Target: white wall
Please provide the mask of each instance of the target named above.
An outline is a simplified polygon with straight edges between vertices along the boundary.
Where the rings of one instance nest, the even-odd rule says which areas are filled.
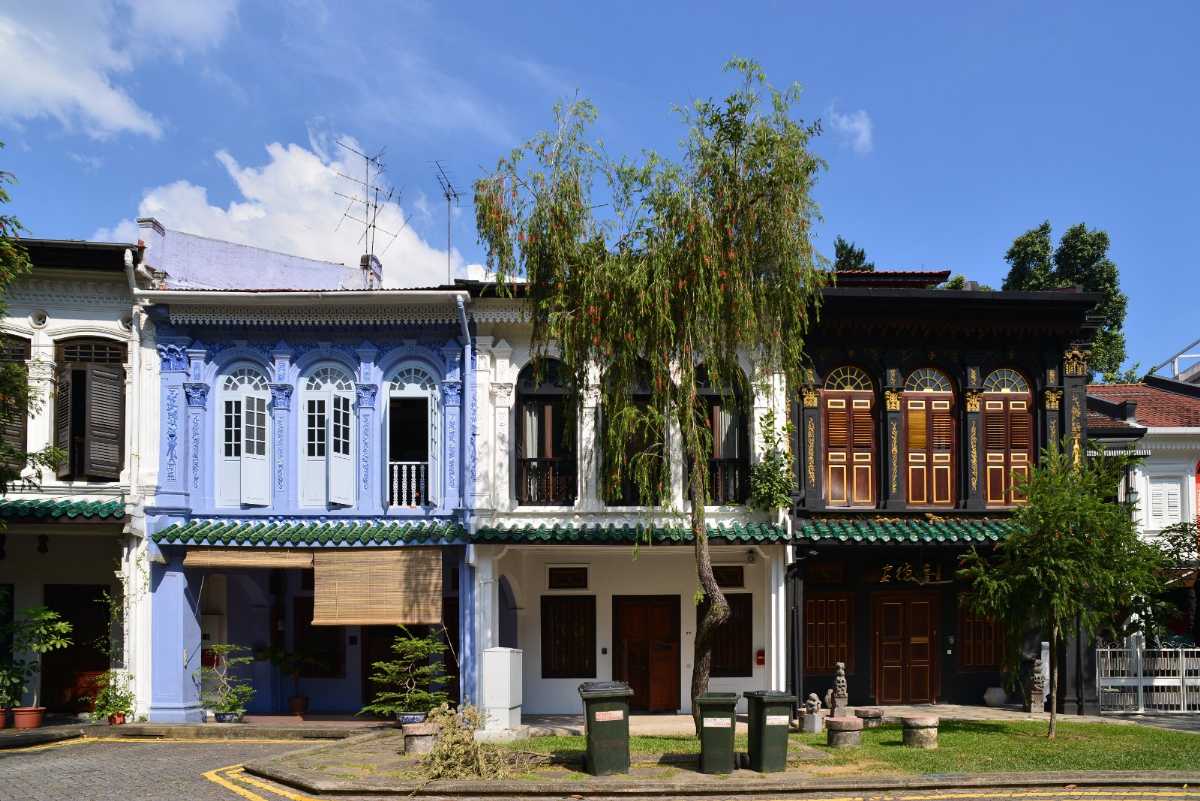
[[[1136,493],[1137,507],[1134,514],[1140,531],[1145,535],[1154,535],[1160,527],[1152,524],[1150,512],[1150,491],[1152,480],[1164,480],[1177,481],[1182,485],[1181,510],[1183,520],[1196,520],[1199,511],[1197,501],[1196,468],[1200,455],[1200,435],[1152,429],[1136,447],[1150,451],[1150,456],[1144,458],[1134,469],[1131,478],[1132,489]]]
[[[641,547],[635,555],[633,546],[513,546],[497,561],[496,578],[507,577],[518,605],[518,645],[524,652],[524,714],[580,713],[579,684],[593,679],[541,679],[541,639],[540,598],[546,594],[583,594],[596,596],[596,680],[612,680],[613,629],[612,598],[623,595],[678,595],[680,603],[680,710],[690,711],[689,693],[697,609],[693,601],[697,584],[692,548],[675,546]],[[711,691],[742,691],[752,689],[779,689],[772,687],[772,663],[783,654],[781,637],[772,631],[773,575],[771,560],[783,561],[781,545],[761,549],[742,546],[713,547],[713,563],[744,565],[745,587],[727,592],[750,592],[753,596],[753,651],[765,650],[765,665],[754,665],[751,677],[711,679]],[[547,590],[547,566],[559,564],[587,564],[590,568],[588,592]],[[747,561],[748,553],[755,555],[752,564]]]

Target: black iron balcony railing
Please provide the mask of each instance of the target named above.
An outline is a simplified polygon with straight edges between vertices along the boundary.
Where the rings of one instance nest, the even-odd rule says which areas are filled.
[[[708,459],[709,474],[708,481],[708,504],[713,505],[731,505],[745,503],[749,495],[749,467],[748,460],[739,457],[731,458]],[[689,482],[689,497],[691,497]]]
[[[548,458],[522,458],[517,460],[516,494],[518,503],[522,505],[570,505],[574,503],[577,495],[577,481],[576,460],[574,456]]]

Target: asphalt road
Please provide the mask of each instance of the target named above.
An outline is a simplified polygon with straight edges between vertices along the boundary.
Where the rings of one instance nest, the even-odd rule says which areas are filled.
[[[238,766],[242,763],[312,745],[298,742],[72,741],[63,744],[0,752],[0,801],[316,801],[308,796],[247,775]],[[981,788],[956,791],[819,792],[791,797],[808,801],[1200,801],[1200,788],[1134,787],[1102,787],[1068,788],[1000,789]],[[713,795],[710,799],[737,798],[732,795]],[[625,796],[621,801],[637,801]],[[338,801],[353,801],[343,796]]]

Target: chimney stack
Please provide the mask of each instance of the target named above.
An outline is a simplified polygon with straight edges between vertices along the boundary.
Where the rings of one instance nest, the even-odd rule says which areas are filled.
[[[373,254],[364,254],[360,259],[360,268],[362,272],[363,289],[379,289],[382,285],[382,265],[379,259]]]

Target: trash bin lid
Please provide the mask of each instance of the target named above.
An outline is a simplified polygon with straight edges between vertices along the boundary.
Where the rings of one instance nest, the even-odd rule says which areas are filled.
[[[744,691],[742,695],[747,698],[755,698],[773,702],[784,703],[795,703],[797,699],[795,696],[783,691],[759,690]]]
[[[627,683],[618,681],[594,681],[581,683],[578,687],[578,692],[582,698],[605,698],[612,697],[619,698],[633,695],[633,691]]]

